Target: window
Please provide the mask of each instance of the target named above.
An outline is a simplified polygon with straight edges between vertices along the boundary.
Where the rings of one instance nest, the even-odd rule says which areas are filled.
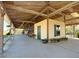
[[[55,23],[54,28],[54,36],[60,36],[60,25],[56,25]]]

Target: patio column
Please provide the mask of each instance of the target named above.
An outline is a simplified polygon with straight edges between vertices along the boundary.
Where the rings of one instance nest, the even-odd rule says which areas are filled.
[[[72,39],[73,35],[73,25],[70,25],[71,32],[70,36]]]
[[[66,36],[66,23],[65,25],[65,38]],[[66,15],[64,15],[64,22],[65,24]]]
[[[73,26],[73,39],[75,36],[75,25],[71,25]]]
[[[47,38],[48,42],[50,42],[49,37],[49,17],[47,17]]]
[[[11,32],[12,28],[11,29],[12,24],[10,20],[10,34],[11,36]]]
[[[14,35],[12,32],[14,30],[12,22],[10,20],[10,38],[13,39],[14,38],[13,34]]]
[[[47,10],[47,39],[50,44],[49,35],[49,8]],[[47,2],[48,6],[49,6],[49,2]]]

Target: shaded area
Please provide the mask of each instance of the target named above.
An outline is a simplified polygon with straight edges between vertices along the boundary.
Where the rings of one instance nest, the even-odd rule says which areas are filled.
[[[28,37],[29,36],[22,35],[18,35],[14,37],[14,40],[11,40],[11,44],[9,46],[8,50],[4,53],[3,54],[1,57],[8,58],[6,57],[10,58],[9,57],[13,58],[17,57],[15,58],[26,58],[24,57],[29,58],[38,58],[36,57],[43,58],[41,57],[46,58],[47,58],[50,57],[48,58],[55,57],[57,58],[62,57],[66,57],[64,58],[71,57],[79,57],[79,49],[78,44],[79,46],[79,41],[74,39],[75,40],[71,39],[67,40],[69,41],[64,41],[57,43],[53,43],[43,44],[40,40],[36,40]]]

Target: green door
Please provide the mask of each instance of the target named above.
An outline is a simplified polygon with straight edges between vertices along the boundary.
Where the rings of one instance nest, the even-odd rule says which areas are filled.
[[[37,39],[40,40],[41,38],[41,26],[38,26],[37,29]]]

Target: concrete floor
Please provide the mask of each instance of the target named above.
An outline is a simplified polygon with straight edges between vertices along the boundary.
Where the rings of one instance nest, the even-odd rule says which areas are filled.
[[[64,41],[57,43],[53,43],[43,44],[40,40],[36,40],[28,37],[24,35],[18,35],[16,36],[15,36],[14,40],[11,40],[11,42],[7,51],[6,51],[2,54],[1,55],[2,58],[79,58],[79,40],[73,39],[69,39],[68,41]]]

